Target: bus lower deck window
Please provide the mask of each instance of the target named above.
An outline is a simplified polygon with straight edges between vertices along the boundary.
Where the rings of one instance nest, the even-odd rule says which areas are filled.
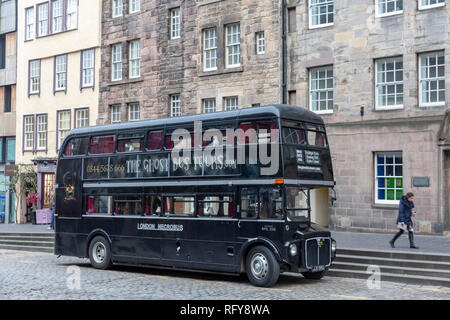
[[[233,205],[233,198],[229,196],[199,196],[198,205],[199,209],[198,215],[208,217],[233,217],[234,210]]]

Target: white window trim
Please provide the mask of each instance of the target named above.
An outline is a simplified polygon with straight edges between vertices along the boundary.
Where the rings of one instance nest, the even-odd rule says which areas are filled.
[[[218,61],[217,52],[218,48],[217,43],[218,39],[217,34],[217,28],[209,28],[203,30],[203,71],[214,71],[218,69]],[[206,36],[205,38],[206,32],[206,31],[214,29],[215,31],[215,39],[216,45],[214,48],[210,48],[206,49],[205,46]],[[211,68],[207,68],[206,65],[207,58],[206,55],[207,51],[212,51],[215,50],[216,54],[215,60],[216,62],[216,66]]]
[[[50,6],[48,2],[46,2],[44,3],[39,4],[36,6],[37,22],[37,37],[43,37],[49,35],[51,30],[50,29],[50,10],[51,10]],[[47,6],[47,14],[46,19],[41,20],[40,17],[40,8]],[[41,30],[41,22],[42,22],[45,21],[47,22],[47,26],[46,30]],[[40,32],[43,31],[43,33]]]
[[[422,91],[421,80],[421,74],[420,76],[421,70],[421,56],[424,55],[429,55],[433,53],[437,53],[441,51],[435,51],[437,52],[432,52],[423,54],[419,54],[418,58],[419,60],[418,81],[419,101],[419,107],[427,108],[428,107],[441,107],[446,105],[446,100],[439,102],[423,103],[422,100],[423,95]],[[444,68],[445,68],[446,65],[445,60],[445,51],[444,53]],[[444,75],[444,80],[447,81],[447,80]],[[447,89],[446,87],[445,93],[447,93]],[[445,74],[445,70],[444,70],[444,74]]]
[[[177,117],[182,115],[181,99],[181,95],[179,94],[175,94],[170,96],[170,113],[171,117]],[[175,114],[174,111],[174,103],[178,103],[180,105],[176,106],[177,112],[179,108],[179,114]],[[179,99],[174,99],[176,97]]]
[[[312,11],[311,0],[308,0],[308,6],[309,24],[309,29],[315,29],[328,27],[334,25],[334,21],[335,9],[335,5],[334,3],[333,10],[333,22],[331,23],[322,24],[314,25],[312,23]]]
[[[374,174],[373,178],[375,179],[374,190],[374,203],[377,204],[387,204],[398,205],[400,201],[401,200],[379,200],[378,197],[378,188],[377,159],[377,155],[380,154],[399,154],[401,153],[403,158],[403,152],[376,152],[372,155],[374,155]],[[403,181],[403,191],[405,188],[405,180],[404,171],[402,177]],[[402,166],[404,170],[404,157]],[[398,176],[394,176],[392,177],[396,177]]]
[[[170,10],[170,38],[173,39],[177,39],[181,38],[181,9],[179,6],[178,8],[174,8]],[[173,19],[173,15],[172,15],[174,11],[178,11],[178,27],[177,31],[178,35],[177,36],[173,36],[174,26]]]
[[[129,3],[129,14],[133,14],[141,11],[141,5],[140,0],[136,1],[139,3],[138,9],[134,10],[132,10],[132,4],[131,6],[132,0],[130,0]]]
[[[446,2],[444,0],[444,2],[431,5],[421,5],[421,0],[417,0],[419,1],[419,5],[418,9],[421,10],[426,10],[436,8],[442,7],[446,6]]]
[[[81,52],[82,57],[81,58],[82,63],[81,68],[81,87],[84,88],[89,88],[94,87],[95,77],[95,49],[89,49]],[[85,71],[89,71],[87,70],[92,70],[92,82],[90,83],[85,83],[85,79],[84,75]],[[92,54],[92,67],[86,67],[85,62],[85,54]]]
[[[36,20],[34,7],[30,7],[25,9],[25,41],[31,40],[34,39],[35,35],[35,22]],[[31,23],[29,20],[29,12],[31,12]]]
[[[55,74],[54,78],[55,84],[55,92],[60,91],[65,91],[67,88],[67,84],[68,78],[67,79],[68,64],[68,56],[66,55],[60,55],[55,57]],[[61,59],[64,58],[64,63],[65,67],[64,71],[58,72],[58,59]],[[58,87],[58,74],[64,74],[64,86],[62,87]]]
[[[119,105],[112,105],[111,108],[111,123],[121,123],[121,106]],[[114,114],[118,114],[119,115],[119,119],[118,121],[114,121]],[[115,111],[114,108],[116,107],[118,108],[118,112],[117,113],[113,112]]]
[[[315,67],[308,70],[309,82],[308,84],[309,88],[309,110],[317,114],[333,114],[334,112],[334,96],[335,90],[334,92],[335,87],[334,74],[334,66],[326,66],[322,67]],[[324,69],[329,67],[331,67],[333,70],[333,107],[332,109],[322,110],[313,110],[312,107],[312,95],[311,82],[312,78],[311,75],[311,71],[315,69]]]
[[[67,31],[72,30],[74,30],[78,28],[79,10],[79,1],[77,0],[73,0],[76,1],[76,10],[72,12],[69,12],[69,4],[70,0],[67,0],[66,5],[65,20],[66,26],[65,26]],[[74,26],[68,26],[68,23],[70,14],[72,14],[76,17]]]
[[[206,98],[208,99],[203,99],[202,102],[202,113],[212,113],[217,112],[217,102],[215,98]],[[206,112],[206,102],[211,102],[214,101],[214,111],[208,112]]]
[[[395,11],[386,13],[380,13],[379,8],[379,1],[377,0],[375,0],[375,16],[378,18],[382,17],[386,17],[398,15],[403,14],[404,10]]]
[[[48,115],[44,114],[41,114],[36,116],[36,150],[42,151],[43,149],[44,151],[47,149],[47,145],[48,141],[47,142],[48,132]],[[40,131],[39,128],[39,120],[42,116],[43,119],[45,119],[45,131]],[[45,145],[44,146],[40,146],[40,134],[44,134],[45,135],[45,139],[44,141]]]
[[[34,146],[35,137],[34,133],[35,129],[35,117],[32,115],[27,115],[25,116],[24,117],[24,124],[23,133],[24,137],[23,142],[23,150],[26,151],[32,151]],[[27,125],[27,119],[32,119],[30,123],[32,124],[32,131],[26,131]],[[31,135],[31,147],[27,147],[27,134]]]
[[[240,27],[241,27],[240,23],[231,23],[233,24],[226,25],[225,28],[225,68],[229,69],[232,68],[236,68],[241,67],[241,62],[240,62],[242,58],[241,45],[242,44],[241,37],[241,31]],[[233,44],[229,45],[227,42],[228,40],[228,33],[229,27],[235,26],[235,25],[239,26],[239,43],[237,44]],[[235,64],[228,64],[228,58],[230,54],[229,49],[229,48],[235,46],[239,46],[239,63]]]
[[[52,28],[51,32],[52,34],[56,34],[64,31],[64,27],[63,22],[64,24],[64,17],[65,13],[64,6],[65,8],[64,0],[54,0],[56,1],[51,1],[51,13],[52,19],[51,28]],[[61,9],[61,15],[59,16],[55,16],[55,4],[59,1],[61,5],[60,11]],[[60,28],[59,30],[55,30],[56,23],[55,25],[56,18],[60,18],[61,23],[60,24]]]
[[[384,106],[380,106],[379,103],[378,86],[377,88],[378,83],[377,79],[378,69],[378,63],[382,61],[387,61],[391,60],[392,61],[396,61],[394,60],[401,57],[395,57],[393,58],[379,59],[375,61],[375,110],[385,111],[388,110],[397,110],[404,109],[404,104],[398,105]],[[405,93],[404,81],[402,82],[403,86],[403,101],[404,103]],[[404,64],[403,57],[400,58],[402,58],[403,66],[403,74],[404,72]],[[403,75],[403,81],[404,79],[404,73]]]
[[[87,108],[83,108],[85,109],[79,109],[75,111],[75,128],[83,128],[88,127],[90,126],[89,121],[89,109]],[[80,122],[86,122],[87,125],[85,126],[78,125],[82,123]],[[80,115],[86,115],[86,117],[80,117]]]
[[[60,149],[61,145],[64,140],[65,137],[71,129],[71,123],[70,125],[71,119],[71,111],[69,110],[66,110],[58,112],[57,113],[58,128],[57,137],[57,142],[58,150]],[[61,115],[64,115],[62,114],[67,114],[69,115],[68,120],[68,128],[61,129],[60,122],[61,124]],[[63,136],[61,135],[62,131],[67,131],[65,135]]]
[[[239,96],[228,96],[223,98],[223,110],[226,111],[230,111],[239,109]],[[232,100],[230,99],[235,99],[236,103],[236,104],[235,108],[231,109],[228,109],[227,102],[228,101]]]
[[[121,81],[123,78],[123,45],[121,44],[113,44],[111,48],[111,80],[112,82]],[[120,48],[120,62],[119,60],[115,61],[114,58],[114,48]],[[121,65],[120,66],[120,77],[116,78],[115,77],[115,70],[117,70],[113,67],[117,64]]]
[[[41,61],[39,60],[34,60],[29,62],[29,94],[38,94],[40,93],[41,75]],[[39,74],[36,76],[32,76],[32,65],[33,63],[37,63],[39,67],[38,70],[39,70]],[[35,91],[33,91],[32,79],[34,78],[38,78],[39,80],[38,89]]]
[[[258,55],[262,55],[265,54],[266,42],[265,36],[265,32],[263,31],[256,33],[256,43],[257,53]],[[260,50],[260,46],[259,41],[262,39],[263,44],[262,47],[265,49],[261,51]],[[260,39],[260,35],[262,35],[262,38],[261,37]]]
[[[115,7],[115,2],[116,1],[112,0],[112,18],[122,17],[123,15],[123,0],[121,0],[121,9],[120,11],[121,13],[117,15],[116,16],[115,11],[116,5]]]
[[[141,76],[141,41],[139,40],[134,40],[129,42],[129,78],[132,79],[140,78]],[[138,56],[134,58],[132,56],[132,48],[133,44],[135,44],[138,43],[139,45],[138,52]],[[136,75],[132,75],[133,63],[131,62],[139,62],[138,74]]]
[[[128,121],[130,122],[139,121],[141,120],[140,113],[140,104],[138,103],[129,103],[128,106]],[[137,113],[134,109],[133,111],[133,114],[137,114],[139,115],[138,119],[131,119],[131,113],[132,115],[131,109],[132,107],[136,107],[137,105]]]

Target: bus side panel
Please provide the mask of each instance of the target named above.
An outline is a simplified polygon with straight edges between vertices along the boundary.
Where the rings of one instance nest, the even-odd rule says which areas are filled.
[[[59,226],[58,227],[58,232],[55,233],[55,254],[60,255],[82,257],[86,257],[86,246],[87,234],[83,234],[79,232],[80,227],[81,219],[77,219],[60,217],[56,217],[55,225]]]
[[[81,169],[82,163],[81,159],[58,159],[58,167],[56,179],[58,187],[56,190],[56,213],[61,217],[81,217],[82,213],[82,188]]]

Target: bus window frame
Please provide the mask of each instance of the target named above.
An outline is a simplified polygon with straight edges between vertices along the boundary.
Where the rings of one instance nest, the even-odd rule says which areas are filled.
[[[149,153],[156,152],[160,152],[165,151],[165,127],[157,127],[149,129],[145,132],[144,143],[144,151],[142,152]],[[160,131],[162,132],[162,136],[160,145],[158,149],[156,149],[152,150],[148,149],[149,138],[149,134],[152,132],[157,132]]]
[[[91,136],[89,135],[80,136],[74,135],[70,137],[68,137],[67,142],[64,143],[63,148],[61,148],[62,156],[62,158],[80,158],[84,156],[84,157],[88,155],[90,146],[90,142]],[[82,154],[74,155],[69,156],[64,153],[66,153],[66,149],[71,141],[75,139],[84,139],[87,138],[88,140],[88,144],[86,149],[86,153]]]
[[[162,193],[161,195],[162,205],[160,217],[165,218],[172,218],[176,219],[189,218],[197,218],[197,195],[195,194],[186,194],[178,193],[180,194],[172,193]],[[176,197],[190,197],[194,198],[193,205],[194,203],[194,211],[192,215],[184,215],[174,214],[174,203],[173,198]],[[172,199],[172,203],[170,205],[170,211],[169,215],[166,215],[164,210],[165,202],[166,198]],[[191,201],[184,201],[187,202],[193,202]]]
[[[239,208],[238,219],[242,220],[251,221],[283,221],[287,218],[286,201],[286,194],[284,186],[270,185],[262,185],[254,187],[250,186],[250,187],[244,186],[246,187],[240,187],[238,191],[239,199]],[[272,218],[261,217],[261,188],[271,188],[275,189],[276,188],[281,192],[282,206],[281,211],[282,209],[282,217]],[[241,194],[242,189],[253,189],[257,189],[257,198],[258,200],[257,213],[256,217],[252,217],[250,218],[246,217],[242,217],[242,192]]]
[[[86,155],[87,156],[95,157],[99,157],[113,155],[117,154],[117,145],[118,141],[117,136],[117,132],[112,133],[97,135],[90,135],[89,142],[88,151]],[[114,136],[115,139],[114,144],[114,148],[112,153],[107,153],[95,154],[91,153],[91,139],[97,137],[107,137],[109,136]]]
[[[119,135],[117,135],[116,152],[116,153],[121,155],[142,153],[146,151],[145,136],[145,135],[134,136],[126,137],[120,137],[119,139]],[[139,151],[119,151],[119,142],[124,140],[128,140],[129,141],[135,139],[141,139]]]

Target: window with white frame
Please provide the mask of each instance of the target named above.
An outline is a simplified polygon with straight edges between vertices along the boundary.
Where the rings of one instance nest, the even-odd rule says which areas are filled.
[[[314,28],[328,26],[334,24],[334,0],[309,0],[309,24],[310,28]]]
[[[78,0],[67,0],[66,24],[66,29],[69,30],[76,29],[78,25]]]
[[[64,90],[66,89],[67,73],[67,55],[63,55],[59,56],[55,56],[55,91]]]
[[[310,69],[310,107],[312,111],[319,113],[333,113],[334,93],[333,66],[329,66],[327,67],[323,67]]]
[[[41,72],[40,67],[41,65],[40,60],[34,60],[29,62],[29,94],[38,94],[40,91],[40,74]]]
[[[47,131],[48,125],[47,120],[47,116],[46,114],[44,115],[38,115],[36,116],[37,136],[37,150],[46,150],[47,146]]]
[[[231,24],[226,26],[226,68],[239,67],[240,65],[240,24]]]
[[[52,33],[57,33],[63,31],[63,11],[64,7],[63,0],[53,0],[52,3]]]
[[[401,152],[388,152],[384,153],[375,153],[375,195],[376,203],[397,204],[403,195],[404,182],[403,173],[403,158]]]
[[[403,57],[395,57],[397,58],[381,59],[376,61],[376,109],[384,109],[403,108],[404,87],[403,86]]]
[[[175,39],[180,38],[180,25],[181,27],[180,20],[180,8],[175,8],[170,10],[170,27],[171,39]]]
[[[203,113],[209,113],[216,112],[216,100],[214,99],[204,99],[203,102]]]
[[[129,7],[129,12],[130,14],[133,13],[140,11],[140,0],[130,0]]]
[[[112,105],[111,108],[111,123],[117,123],[121,122],[121,105]]]
[[[437,7],[445,6],[445,0],[419,0],[419,9],[427,9]]]
[[[112,81],[117,81],[122,80],[122,69],[123,71],[122,62],[122,44],[116,44],[112,46],[112,76],[111,74]]]
[[[112,16],[113,18],[118,17],[123,15],[123,0],[112,0],[113,2],[112,12]]]
[[[87,109],[79,109],[75,111],[75,127],[77,128],[88,127],[89,125],[89,109],[85,108]]]
[[[82,67],[81,65],[82,70],[81,75],[82,73],[82,88],[89,87],[93,87],[94,85],[94,56],[95,50],[91,49],[89,50],[82,51]]]
[[[58,130],[57,134],[58,148],[59,149],[64,139],[64,138],[70,130],[70,120],[71,114],[70,110],[66,110],[68,111],[58,111],[57,116],[58,114]]]
[[[180,95],[176,94],[177,95],[171,95],[170,98],[170,107],[171,117],[177,117],[182,115],[181,108],[181,102]]]
[[[265,36],[264,32],[260,32],[256,33],[256,42],[257,54],[264,54],[265,52]]]
[[[44,3],[37,6],[38,16],[38,35],[39,37],[47,35],[49,31],[49,7],[48,3]]]
[[[419,72],[420,88],[419,92],[420,104],[422,106],[426,106],[445,105],[445,62],[444,51],[440,52],[428,53],[419,55]]]
[[[25,12],[26,24],[25,40],[30,40],[34,38],[35,32],[35,22],[34,9],[32,6],[31,8],[27,8]]]
[[[224,100],[224,107],[225,111],[229,111],[238,109],[238,97],[234,96],[236,97],[225,97]]]
[[[130,103],[128,106],[128,121],[136,121],[140,120],[140,107],[139,103]]]
[[[132,78],[136,78],[140,77],[141,52],[141,45],[140,40],[135,40],[130,42],[129,53],[130,57],[129,62],[129,77]]]
[[[209,71],[217,69],[217,32],[216,28],[211,28],[203,30],[203,38],[204,42],[203,49],[203,59],[204,65],[203,67],[204,71]]]
[[[403,0],[376,0],[376,16],[387,16],[392,15],[399,14],[403,12]]]
[[[23,149],[26,151],[30,151],[33,150],[34,142],[34,117],[35,116],[32,115],[28,116],[24,116],[24,126],[23,130],[24,134],[24,145]]]

